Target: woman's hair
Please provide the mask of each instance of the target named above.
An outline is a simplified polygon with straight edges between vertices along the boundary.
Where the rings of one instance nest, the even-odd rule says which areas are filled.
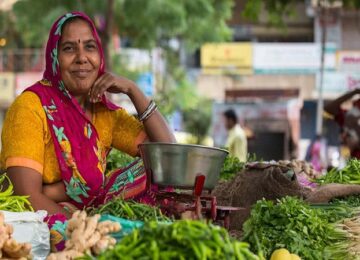
[[[225,117],[226,118],[231,120],[236,123],[237,123],[238,119],[236,114],[234,110],[233,109],[230,109],[226,110],[223,114]]]

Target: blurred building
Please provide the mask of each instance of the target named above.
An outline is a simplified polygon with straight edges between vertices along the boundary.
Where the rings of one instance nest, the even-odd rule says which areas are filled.
[[[263,149],[268,149],[271,157],[271,147],[285,147],[293,141],[297,151],[297,156],[303,157],[307,145],[315,135],[316,129],[316,110],[319,91],[321,55],[321,29],[326,26],[327,35],[325,53],[325,71],[323,81],[323,94],[325,101],[331,100],[345,92],[360,86],[360,23],[358,17],[360,13],[352,10],[333,9],[328,11],[325,19],[320,19],[313,5],[317,1],[306,1],[297,4],[294,18],[285,20],[286,28],[274,28],[268,25],[266,13],[259,16],[260,20],[256,23],[249,22],[242,18],[241,13],[244,9],[245,1],[237,0],[233,10],[233,18],[228,22],[234,31],[233,41],[229,43],[213,44],[206,44],[194,55],[189,58],[188,63],[191,73],[196,80],[200,93],[221,103],[236,105],[225,95],[230,91],[239,91],[238,96],[242,96],[241,91],[253,90],[259,91],[258,98],[241,98],[237,102],[239,108],[249,102],[255,103],[270,101],[259,92],[269,91],[282,91],[295,90],[299,93],[297,97],[289,98],[289,102],[294,98],[298,100],[299,107],[298,130],[290,130],[293,140],[286,140],[287,133],[280,126],[278,130],[264,126],[259,129],[257,136],[266,136],[274,141],[262,139],[262,142],[268,144]],[[324,120],[324,132],[330,145],[337,146],[339,142],[337,125],[331,120]],[[213,126],[214,140],[224,131]],[[278,98],[272,97],[272,101],[284,102],[284,98],[279,96]],[[247,114],[241,113],[243,123],[249,120]],[[284,139],[280,142],[275,133],[281,133]],[[282,157],[289,157],[285,150]],[[220,119],[214,118],[214,125]],[[275,132],[272,136],[266,135],[270,132]],[[293,119],[287,118],[290,125]],[[270,115],[273,108],[269,107]],[[266,116],[259,119],[265,120]]]

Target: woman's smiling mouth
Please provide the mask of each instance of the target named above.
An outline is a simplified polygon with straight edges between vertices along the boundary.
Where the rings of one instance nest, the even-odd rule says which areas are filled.
[[[93,70],[82,69],[78,69],[80,70],[74,70],[70,72],[76,77],[81,78],[85,79],[83,78],[87,78],[92,71]]]

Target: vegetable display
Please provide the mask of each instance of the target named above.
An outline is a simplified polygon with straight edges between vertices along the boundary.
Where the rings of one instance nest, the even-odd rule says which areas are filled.
[[[360,196],[356,195],[353,195],[342,198],[336,198],[331,201],[333,203],[342,203],[347,205],[351,207],[360,207]]]
[[[350,159],[347,163],[347,165],[342,169],[333,168],[332,170],[331,170],[325,175],[315,180],[319,183],[322,184],[332,183],[351,184],[360,184],[360,160],[354,159]]]
[[[118,232],[121,228],[119,223],[108,221],[98,222],[100,218],[100,215],[96,215],[91,217],[88,217],[85,211],[76,211],[68,222],[66,229],[66,235],[67,239],[64,251],[50,254],[47,258],[47,260],[53,260],[74,259],[82,256],[85,254],[98,255],[107,249],[113,247],[117,243],[115,239],[109,236],[109,233]]]
[[[116,149],[112,149],[107,158],[106,172],[108,172],[117,169],[122,168],[126,166],[130,163],[134,161],[134,158],[125,153],[120,151]]]
[[[29,259],[30,257],[31,248],[31,244],[27,243],[19,243],[16,241],[11,237],[13,233],[13,228],[11,225],[5,224],[4,220],[4,216],[0,211],[0,235],[1,233],[0,240],[0,258],[3,259]]]
[[[232,179],[235,175],[245,167],[245,162],[240,162],[240,160],[236,157],[228,155],[225,159],[223,167],[221,170],[220,175],[220,179],[223,180],[228,180]]]
[[[161,212],[159,208],[135,202],[136,201],[128,200],[126,201],[120,198],[116,198],[99,207],[99,208],[89,210],[89,215],[100,214],[102,215],[107,214],[131,220],[154,221],[170,221],[170,219]]]
[[[261,200],[257,202],[251,212],[250,218],[244,223],[243,228],[244,232],[243,241],[249,242],[253,251],[262,251],[268,259],[273,251],[280,248],[287,248],[289,251],[298,255],[304,259],[325,259],[338,259],[331,256],[341,254],[345,257],[347,253],[346,247],[348,242],[345,232],[335,228],[335,225],[329,222],[329,217],[324,210],[317,209],[313,209],[302,200],[291,197],[284,197],[275,203],[272,201]],[[330,246],[336,244],[335,248]]]
[[[263,259],[249,251],[249,245],[243,242],[232,240],[226,230],[220,227],[209,224],[200,221],[180,220],[170,224],[162,224],[155,222],[148,222],[142,229],[138,229],[124,238],[112,249],[106,251],[96,258],[100,260],[115,259],[141,259],[145,260],[149,259],[182,259],[186,260],[195,259],[223,259],[256,260]],[[89,257],[86,259],[93,259]]]
[[[291,168],[295,170],[296,173],[303,173],[310,178],[314,179],[318,177],[319,173],[316,172],[310,163],[304,161],[298,160],[290,160],[292,161],[286,160],[282,160],[278,161],[278,164],[282,166],[286,166]]]
[[[13,195],[13,185],[10,180],[6,174],[2,174],[1,176],[0,174],[0,190],[3,192],[0,192],[0,210],[15,212],[32,211],[33,211],[33,207],[32,209],[30,202],[28,200],[28,196],[19,196]],[[6,183],[8,183],[8,184],[7,188],[3,191]]]
[[[350,255],[349,259],[359,259],[360,251],[360,217],[356,215],[356,217],[345,219],[338,223],[336,225],[337,228],[344,231],[349,239],[349,243],[347,247],[347,251],[348,251]],[[338,255],[338,259],[342,259],[343,257],[344,256]],[[342,247],[343,245],[339,244],[341,245],[334,245],[337,246]]]
[[[283,248],[282,248],[274,251],[271,256],[270,260],[301,260],[301,259],[298,255],[294,254],[292,254],[287,250]]]
[[[324,204],[316,204],[310,205],[311,208],[321,210],[324,214],[323,218],[325,218],[328,222],[333,223],[338,222],[338,221],[343,219],[352,217],[357,215],[360,214],[360,208],[358,207],[353,207],[341,201],[330,203]]]

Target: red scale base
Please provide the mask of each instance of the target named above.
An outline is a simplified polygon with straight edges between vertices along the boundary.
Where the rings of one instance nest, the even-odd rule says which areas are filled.
[[[160,190],[155,193],[156,203],[166,215],[173,216],[178,219],[182,218],[201,219],[209,220],[226,228],[229,229],[230,221],[230,212],[241,210],[241,208],[222,206],[218,206],[216,200],[215,196],[208,195],[203,195],[203,188],[205,181],[205,175],[198,175],[196,178],[193,190],[183,190],[176,192],[171,192]]]

